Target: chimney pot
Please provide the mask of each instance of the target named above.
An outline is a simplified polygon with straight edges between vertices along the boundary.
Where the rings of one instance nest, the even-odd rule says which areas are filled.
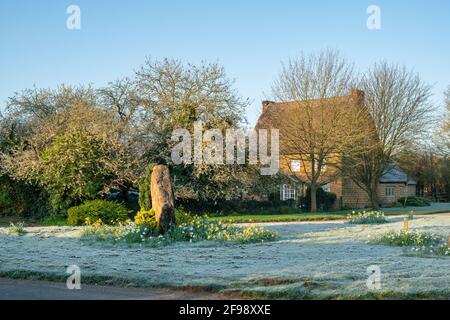
[[[273,101],[269,101],[265,100],[263,101],[262,102],[262,110],[264,113],[267,109],[269,105],[274,103]]]

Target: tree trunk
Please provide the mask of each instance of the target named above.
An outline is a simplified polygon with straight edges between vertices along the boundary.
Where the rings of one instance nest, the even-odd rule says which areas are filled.
[[[318,188],[316,183],[312,183],[310,187],[311,199],[311,212],[317,212],[317,190]]]
[[[372,183],[370,189],[371,189],[369,192],[369,197],[372,208],[372,209],[377,210],[380,208],[377,191],[377,185],[376,183]]]

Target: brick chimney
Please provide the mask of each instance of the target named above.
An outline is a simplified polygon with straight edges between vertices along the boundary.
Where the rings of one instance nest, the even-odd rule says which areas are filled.
[[[350,97],[354,100],[356,104],[360,106],[364,106],[365,96],[365,95],[364,91],[357,89],[352,89],[350,95]]]
[[[266,101],[262,101],[262,111],[263,113],[266,112],[267,109],[269,105],[273,104],[274,103],[273,101],[269,101],[265,100]]]

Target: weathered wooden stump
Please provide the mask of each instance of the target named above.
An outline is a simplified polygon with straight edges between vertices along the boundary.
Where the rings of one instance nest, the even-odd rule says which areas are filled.
[[[163,165],[159,165],[154,168],[151,177],[151,193],[152,207],[155,212],[155,217],[161,233],[167,232],[171,224],[175,222],[173,189],[171,183],[169,170],[167,166]]]

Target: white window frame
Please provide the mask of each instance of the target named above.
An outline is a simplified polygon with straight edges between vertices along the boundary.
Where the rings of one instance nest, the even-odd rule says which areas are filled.
[[[292,184],[283,184],[280,188],[280,197],[282,201],[293,200],[297,199],[296,198],[296,186]]]
[[[301,171],[301,161],[297,159],[293,160],[291,160],[290,163],[290,168],[292,172],[297,173]]]

